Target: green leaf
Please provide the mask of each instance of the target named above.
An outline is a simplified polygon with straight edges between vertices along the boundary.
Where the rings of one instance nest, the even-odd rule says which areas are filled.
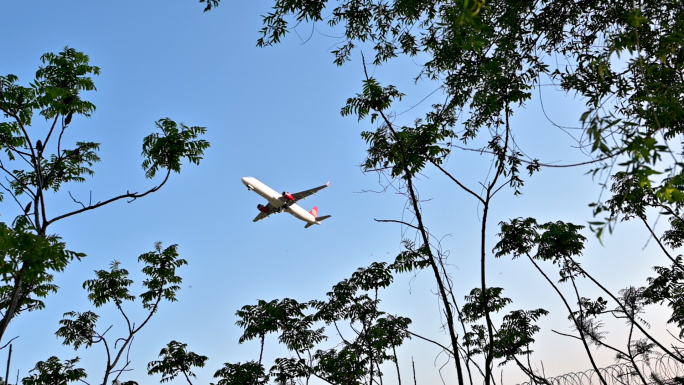
[[[156,124],[163,134],[155,133],[144,138],[142,154],[145,158],[142,164],[145,174],[147,178],[153,178],[160,168],[166,169],[168,173],[173,172],[179,173],[181,168],[181,160],[186,159],[191,163],[198,165],[203,157],[205,149],[209,148],[210,143],[203,139],[197,139],[198,136],[206,133],[206,128],[196,126],[188,127],[181,123],[180,126],[175,122],[167,118],[157,120]]]

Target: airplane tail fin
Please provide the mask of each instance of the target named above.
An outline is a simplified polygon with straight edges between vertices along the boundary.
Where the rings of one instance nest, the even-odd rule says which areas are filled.
[[[315,224],[321,224],[320,222],[331,217],[331,215],[326,215],[324,216],[318,217],[316,218],[316,222],[311,222],[306,224],[305,227],[305,228],[309,228],[311,226]]]
[[[314,217],[315,219],[317,216],[318,212],[318,208],[315,206],[310,212]]]

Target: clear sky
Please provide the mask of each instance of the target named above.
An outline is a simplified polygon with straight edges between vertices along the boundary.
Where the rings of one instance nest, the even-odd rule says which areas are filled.
[[[225,1],[215,10],[206,14],[195,0],[93,2],[89,1],[35,2],[4,0],[0,5],[0,74],[16,74],[24,86],[32,80],[43,52],[59,52],[65,45],[86,53],[103,72],[95,80],[98,90],[86,96],[98,107],[92,118],[75,117],[67,141],[86,140],[102,143],[96,175],[84,184],[66,186],[50,199],[53,216],[76,208],[66,191],[83,200],[99,201],[126,191],[143,191],[157,182],[144,179],[140,155],[142,138],[154,131],[154,121],[164,117],[207,128],[211,146],[199,167],[188,165],[159,192],[129,204],[120,202],[58,222],[50,230],[62,236],[70,249],[89,255],[56,278],[61,291],[46,300],[46,310],[22,315],[11,324],[6,338],[15,337],[10,379],[25,377],[36,361],[56,355],[64,359],[79,356],[93,383],[100,377],[105,356],[101,346],[75,352],[54,337],[62,312],[91,310],[81,283],[116,259],[133,274],[135,293],[142,292],[139,255],[152,250],[155,241],[177,245],[189,265],[178,271],[184,279],[178,302],[164,305],[135,341],[131,356],[133,372],[127,377],[143,384],[159,381],[147,376],[145,367],[171,339],[187,343],[190,350],[210,357],[204,370],[198,370],[198,383],[207,383],[223,363],[258,359],[258,341],[239,346],[235,310],[258,299],[294,298],[303,301],[323,297],[331,286],[374,261],[391,261],[401,249],[401,240],[414,234],[394,224],[376,223],[374,219],[402,219],[405,199],[391,191],[383,193],[376,174],[362,174],[358,165],[363,161],[366,146],[359,133],[374,126],[338,114],[346,99],[360,90],[363,71],[357,51],[354,61],[342,67],[335,66],[330,51],[338,41],[325,27],[300,26],[275,47],[262,49],[255,47],[262,16],[269,8],[271,1]],[[418,186],[429,227],[451,254],[452,274],[458,293],[464,295],[477,284],[479,205],[441,175],[428,167]],[[586,204],[597,198],[600,190],[583,169],[548,169],[528,181],[521,198],[504,189],[493,205],[488,248],[494,247],[497,222],[520,216],[535,216],[539,221],[562,220],[583,224],[592,218]],[[569,323],[543,280],[526,261],[492,260],[489,270],[490,285],[505,287],[515,309],[544,307],[557,313],[544,319],[534,363],[543,359],[547,375],[590,368],[579,343],[550,333],[550,328],[569,333]],[[583,234],[590,239],[583,266],[608,281],[615,291],[626,285],[625,276],[642,283],[650,265],[665,261],[647,259],[654,243],[642,251],[648,235],[626,223],[601,247],[588,230]],[[545,162],[569,163],[586,160],[568,135],[552,126],[542,113],[537,98],[525,109],[516,111],[513,121],[517,142],[526,153]],[[443,340],[432,277],[425,271],[416,277],[402,276],[385,295],[387,311],[413,318],[416,331]],[[330,187],[300,204],[309,211],[316,204],[320,215],[333,215],[323,225],[309,228],[289,215],[277,215],[253,224],[261,198],[244,187],[239,178],[252,175],[278,191],[300,191],[332,181]],[[370,69],[381,82],[395,85],[408,96],[395,108],[400,122],[408,124],[442,96],[434,84],[413,84],[411,80],[419,71],[419,58]],[[434,379],[445,357],[421,341],[411,341],[399,356],[408,373],[412,356],[425,383]],[[476,153],[455,153],[446,166],[475,190],[490,168],[489,157]],[[547,112],[558,124],[577,126],[584,103],[559,95],[549,86],[543,95]],[[20,211],[8,198],[0,205],[1,221],[10,222]],[[113,312],[101,309],[100,330],[122,321]],[[266,359],[282,354],[273,337],[267,341]],[[612,363],[611,353],[599,358],[602,367]],[[38,117],[33,128],[39,132],[46,126]],[[442,372],[446,380],[454,378],[450,366]]]

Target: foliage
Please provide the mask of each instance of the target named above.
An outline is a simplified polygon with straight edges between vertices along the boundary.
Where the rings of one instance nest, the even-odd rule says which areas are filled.
[[[180,259],[177,249],[178,245],[172,245],[162,250],[162,246],[161,242],[156,242],[154,246],[155,250],[139,256],[138,260],[147,264],[141,271],[150,278],[144,280],[143,284],[148,290],[140,295],[143,301],[144,308],[155,312],[158,304],[162,299],[172,302],[177,301],[176,292],[181,289],[179,285],[182,281],[181,277],[175,275],[176,269],[188,263],[185,259]]]
[[[364,56],[360,55],[365,73],[359,94],[348,99],[340,113],[369,119],[377,128],[361,132],[369,148],[362,170],[382,173],[405,198],[413,219],[391,221],[416,231],[416,242],[407,242],[392,267],[398,272],[432,269],[450,341],[441,346],[453,360],[459,385],[472,380],[476,370],[485,384],[493,383],[493,363],[514,361],[533,383],[550,383],[529,361],[539,318],[547,313],[545,309],[516,310],[497,318],[493,317],[513,301],[500,295],[504,289],[488,284],[487,266],[491,263],[491,251],[486,249],[491,201],[506,185],[518,196],[524,187],[523,166],[530,175],[551,166],[527,155],[514,139],[520,123],[514,120],[516,108],[525,106],[535,91],[541,93],[542,76],[566,93],[578,95],[586,104],[586,112],[579,116],[582,135],[577,138],[579,146],[594,158],[583,164],[595,164],[589,174],[602,178],[601,188],[611,188],[608,197],[591,204],[596,219],[588,223],[599,239],[620,220],[640,219],[673,266],[656,268],[657,275],[642,289],[631,283],[617,294],[608,289],[578,262],[586,244],[582,226],[560,221],[539,223],[533,218],[519,218],[500,223],[500,239],[493,251],[494,256],[525,257],[551,287],[565,307],[575,334],[567,335],[580,341],[601,383],[606,382],[595,363],[589,343],[614,351],[643,383],[648,383],[635,361],[655,351],[681,362],[680,347],[668,347],[650,334],[641,315],[646,304],[665,303],[673,310],[670,322],[682,328],[681,259],[672,257],[666,247],[680,247],[684,225],[680,211],[684,196],[684,163],[681,159],[681,136],[684,132],[683,78],[684,6],[679,0],[647,3],[547,1],[477,1],[275,0],[273,10],[264,16],[259,46],[277,45],[294,25],[327,23],[343,40],[331,51],[338,66],[354,59],[356,50],[372,49],[375,67],[400,56],[411,57],[419,67],[414,80],[434,82],[444,94],[443,99],[405,125],[391,109],[405,94],[392,84],[383,85],[368,73]],[[435,171],[476,201],[481,215],[479,286],[465,296],[465,305],[459,306],[445,254],[434,240],[439,238],[424,221],[419,194],[420,177]],[[308,322],[318,319],[329,324],[347,319],[361,327],[378,319],[376,296],[360,294],[346,281],[334,287],[327,302],[311,302],[317,314],[291,313]],[[294,360],[330,383],[373,383],[372,350],[362,354],[350,340],[340,348],[320,353],[313,364]],[[476,191],[460,180],[470,167],[448,168],[448,160],[461,148],[488,154],[493,167]],[[624,319],[629,330],[626,350],[606,343],[601,318],[607,316]],[[282,328],[276,321],[246,330],[253,339]],[[647,220],[654,214],[667,217],[670,226],[658,236]],[[603,292],[596,300],[580,296],[581,282],[588,282]],[[338,378],[326,369],[345,368]],[[545,272],[550,268],[557,269],[557,281]],[[474,143],[487,143],[479,148],[465,147]],[[456,326],[463,327],[465,336],[456,332]],[[518,359],[528,355],[527,363]]]
[[[75,364],[80,360],[77,358],[60,362],[59,358],[52,356],[46,361],[39,361],[34,368],[28,373],[35,373],[30,376],[22,379],[22,385],[64,385],[69,383],[82,381],[87,376],[84,369],[80,368],[75,368]]]
[[[350,61],[357,46],[370,46],[374,52],[373,64],[379,65],[401,55],[419,58],[421,66],[416,78],[440,82],[447,101],[435,105],[417,127],[401,127],[400,131],[426,137],[431,132],[441,133],[409,153],[398,163],[395,150],[379,157],[375,154],[387,145],[365,132],[370,155],[363,167],[394,167],[393,176],[399,176],[396,167],[413,157],[417,172],[424,166],[423,157],[444,158],[448,151],[441,153],[434,146],[444,139],[460,139],[466,142],[476,137],[482,127],[493,127],[503,123],[502,116],[510,104],[525,105],[543,75],[549,76],[565,91],[578,93],[586,101],[587,111],[580,117],[586,132],[584,145],[605,160],[625,156],[619,164],[638,187],[652,189],[656,205],[679,204],[684,198],[681,189],[681,161],[662,162],[677,152],[674,139],[682,133],[684,112],[681,99],[684,82],[680,69],[684,31],[684,8],[679,0],[633,4],[602,1],[578,4],[568,1],[492,1],[385,1],[363,0],[315,1],[275,0],[273,11],[264,16],[259,47],[277,44],[290,30],[290,23],[324,22],[342,32],[343,40],[332,52],[337,65]],[[403,95],[393,86],[380,87],[375,78],[364,79],[363,93],[349,100],[342,114],[356,113],[360,119],[370,114],[373,120],[390,106],[390,101]],[[623,214],[613,210],[605,219],[597,220],[593,227],[599,235]],[[468,110],[462,133],[457,135],[450,129],[462,109]],[[568,66],[551,66],[548,59],[553,56],[566,58]],[[595,215],[604,212],[607,206],[597,201]],[[507,156],[514,159],[522,154],[509,149]],[[387,124],[375,134],[380,137],[391,126]],[[530,158],[531,172],[538,168],[537,161]],[[593,171],[607,170],[611,162]]]
[[[119,268],[120,262],[111,262],[109,271],[101,270],[95,271],[96,278],[84,281],[83,288],[88,291],[88,299],[97,309],[112,301],[125,322],[126,334],[118,338],[113,346],[109,344],[106,335],[112,326],[103,331],[95,330],[100,316],[91,311],[79,312],[71,311],[64,314],[65,318],[60,321],[60,327],[55,334],[63,340],[63,344],[73,346],[76,351],[81,347],[90,348],[94,344],[102,343],[106,353],[106,362],[103,383],[107,383],[108,376],[113,375],[116,382],[131,362],[127,360],[121,361],[124,353],[128,356],[134,337],[148,322],[157,311],[161,300],[176,301],[176,292],[180,289],[181,277],[176,275],[176,269],[186,264],[187,260],[179,258],[176,244],[163,249],[161,242],[156,242],[153,251],[142,254],[138,260],[145,263],[142,272],[148,277],[142,284],[148,290],[140,294],[143,309],[148,313],[139,324],[131,321],[124,308],[124,303],[136,301],[136,297],[130,293],[129,287],[133,284],[133,280],[129,279],[127,270]],[[188,368],[195,366],[202,367],[207,358],[185,350],[186,345],[173,341],[161,351],[162,360],[151,362],[148,366],[148,374],[160,373],[164,375],[162,382],[171,380],[181,373],[189,380],[188,376],[195,376]]]
[[[676,324],[679,330],[679,338],[684,336],[684,301],[684,265],[682,262],[682,255],[675,258],[670,268],[666,267],[656,266],[653,268],[658,275],[655,277],[649,277],[647,286],[638,290],[634,299],[635,305],[640,306],[651,304],[661,304],[666,303],[671,309],[671,315],[667,322]]]
[[[4,258],[0,261],[0,274],[2,278],[3,285],[0,289],[0,310],[5,311],[11,307],[15,307],[14,317],[24,311],[40,310],[45,307],[43,300],[48,294],[56,292],[58,288],[53,283],[53,273],[63,271],[71,260],[83,258],[85,254],[66,250],[66,246],[57,235],[43,236],[38,235],[26,217],[18,217],[15,221],[13,227],[9,227],[4,223],[0,223],[0,252]],[[14,298],[13,294],[15,282],[21,282],[20,295]],[[14,305],[10,302],[17,301]]]
[[[644,305],[666,301],[666,297],[674,314],[668,322],[677,322],[680,309],[678,295],[670,297],[662,296],[663,283],[667,281],[667,269],[655,267],[662,274],[658,279],[649,278],[650,287],[644,288],[629,287],[620,291],[618,295],[614,294],[587,272],[575,259],[580,256],[586,239],[577,232],[583,227],[568,223],[554,222],[538,225],[533,218],[518,218],[500,224],[502,231],[499,235],[501,239],[494,248],[496,257],[512,254],[514,259],[525,255],[554,289],[565,304],[574,330],[578,332],[584,344],[587,354],[593,363],[592,354],[587,347],[591,344],[609,349],[616,353],[616,359],[627,361],[638,376],[642,375],[635,362],[638,357],[646,359],[658,349],[678,362],[682,362],[682,357],[677,353],[677,349],[670,350],[646,330],[651,326],[640,315],[644,310]],[[606,331],[601,330],[604,324],[599,317],[610,315],[619,319],[625,319],[631,330],[637,329],[646,337],[628,341],[629,348],[625,351],[610,345],[605,340]],[[572,283],[579,310],[573,310],[565,296],[535,261],[549,261],[559,267],[559,283]],[[601,297],[594,300],[579,295],[576,282],[576,278],[587,278],[602,290],[617,306],[613,309],[607,309],[608,301]]]
[[[219,369],[213,377],[221,379],[215,384],[211,382],[211,385],[263,385],[267,384],[269,377],[264,373],[264,369],[262,365],[254,361],[250,361],[243,364],[240,363],[234,364],[225,363],[223,368]]]
[[[66,132],[79,116],[89,117],[95,112],[96,106],[84,98],[85,93],[97,90],[92,76],[100,75],[100,67],[90,65],[89,56],[66,46],[61,52],[44,54],[34,80],[27,86],[20,85],[18,77],[11,74],[0,76],[0,148],[5,158],[0,160],[0,172],[6,176],[6,182],[0,182],[0,199],[3,192],[9,194],[24,213],[16,219],[11,227],[0,222],[0,251],[4,254],[0,269],[4,285],[0,289],[0,310],[4,311],[0,324],[0,341],[10,321],[23,311],[44,308],[42,298],[57,291],[57,286],[52,283],[53,273],[63,271],[71,260],[83,258],[85,254],[68,251],[56,235],[48,235],[48,227],[56,221],[124,199],[130,202],[159,190],[167,181],[172,171],[178,173],[184,160],[198,165],[210,143],[198,137],[206,132],[206,128],[179,124],[168,118],[160,119],[156,123],[162,133],[153,133],[143,140],[143,168],[147,177],[152,178],[161,170],[166,170],[166,177],[157,185],[141,193],[128,191],[123,194],[95,203],[91,201],[85,204],[70,195],[77,208],[53,217],[48,216],[49,205],[45,195],[49,191],[56,193],[65,185],[72,182],[82,183],[95,173],[93,166],[100,161],[98,153],[101,144],[82,140],[69,147],[63,140]],[[114,298],[120,301],[131,299],[101,288],[91,287],[94,303],[97,307]],[[161,276],[151,277],[149,290],[144,296],[145,306],[152,308],[160,282],[170,278],[165,271]],[[48,123],[43,136],[36,129],[38,125],[33,118],[36,113]],[[163,298],[174,301],[173,290],[168,289]],[[127,273],[113,269],[111,274],[120,274],[123,278]],[[85,315],[74,312],[76,319]],[[115,282],[124,289],[123,282]],[[107,279],[117,280],[114,275]]]
[[[390,109],[406,95],[392,84],[383,85],[368,73],[364,57],[361,92],[348,99],[341,112],[377,126],[360,134],[369,146],[362,170],[383,173],[405,196],[413,219],[393,221],[416,231],[416,241],[407,241],[393,264],[375,263],[334,286],[327,299],[302,302],[287,298],[241,308],[237,324],[245,330],[239,341],[261,340],[260,360],[225,365],[214,374],[220,384],[265,384],[272,378],[283,385],[308,380],[313,376],[332,384],[382,383],[381,364],[394,362],[401,382],[396,348],[415,333],[409,331],[410,319],[380,311],[379,291],[391,285],[394,274],[426,269],[433,274],[448,342],[443,343],[420,337],[440,347],[454,364],[458,384],[473,383],[473,373],[488,385],[494,383],[493,364],[513,362],[535,383],[551,383],[530,362],[540,317],[549,313],[544,309],[502,311],[514,301],[501,295],[504,288],[493,286],[487,272],[492,256],[528,260],[532,269],[542,276],[566,308],[573,334],[559,333],[581,342],[600,383],[608,383],[595,362],[590,344],[612,351],[640,383],[649,383],[637,362],[659,354],[684,364],[680,346],[666,344],[653,336],[643,316],[645,305],[666,304],[672,312],[669,323],[684,329],[681,257],[672,257],[668,248],[680,247],[684,226],[681,209],[684,198],[684,163],[681,159],[684,80],[681,69],[684,58],[684,6],[679,0],[633,3],[618,2],[435,0],[275,0],[273,10],[264,16],[259,47],[277,44],[290,30],[290,24],[324,22],[344,36],[332,51],[336,65],[351,61],[357,48],[371,48],[375,67],[403,55],[420,63],[414,80],[435,82],[445,97],[407,125]],[[535,91],[541,92],[541,78],[586,102],[586,111],[578,118],[582,127],[577,142],[591,157],[591,172],[611,194],[591,204],[595,218],[588,226],[600,239],[621,220],[640,219],[672,266],[658,266],[643,288],[630,283],[616,294],[601,283],[578,262],[586,242],[582,226],[560,221],[539,223],[533,218],[518,218],[500,223],[499,239],[493,251],[486,249],[493,198],[507,186],[518,196],[524,187],[523,166],[530,175],[552,166],[527,156],[514,139],[521,124],[513,118],[517,108],[526,106]],[[0,139],[9,161],[25,160],[27,170],[2,169],[11,180],[4,189],[16,199],[27,194],[33,205],[21,205],[37,234],[44,237],[48,223],[124,198],[136,199],[154,191],[166,182],[144,193],[130,193],[48,220],[43,207],[43,191],[92,175],[99,144],[79,141],[75,150],[60,150],[49,158],[41,156],[60,117],[62,133],[75,114],[90,115],[95,107],[80,99],[80,92],[95,89],[87,75],[100,70],[89,66],[87,56],[66,49],[61,55],[47,55],[32,87],[19,87],[13,74],[0,78],[0,108],[11,121],[0,123]],[[434,171],[475,200],[480,211],[479,285],[463,296],[455,292],[448,260],[424,218],[419,191],[421,176]],[[183,158],[198,164],[208,144],[197,137],[205,130],[162,119],[156,122],[162,133],[149,135],[143,142],[143,168],[148,179],[161,170],[179,172]],[[447,168],[457,149],[473,150],[489,156],[491,170],[476,191],[460,180],[469,167]],[[92,286],[93,304],[107,304],[106,292],[118,308],[134,298],[128,294],[127,272],[116,265],[100,279],[113,284],[113,288]],[[159,273],[144,283],[149,291],[141,296],[145,308],[153,315],[161,299],[175,300],[174,277]],[[95,315],[71,312],[63,325],[80,332],[65,333],[71,343],[86,346],[104,335],[94,335]],[[274,332],[291,356],[277,359],[267,374],[262,363],[265,336]],[[606,342],[602,319],[610,316],[623,320],[629,333],[626,342],[617,347]],[[35,111],[54,122],[44,142],[32,142],[25,131]],[[12,309],[24,282],[15,279],[1,333],[18,309]],[[648,223],[655,213],[668,219],[668,227],[659,234]],[[603,293],[596,299],[581,296],[582,282],[596,286]],[[332,348],[323,346],[333,325],[340,343]],[[200,0],[207,12],[219,4],[219,0]],[[555,280],[547,272],[552,268],[558,274]],[[485,142],[480,148],[466,147]]]
[[[161,350],[159,355],[162,359],[148,363],[148,375],[158,374],[162,374],[161,384],[172,380],[182,373],[191,385],[189,377],[197,377],[190,369],[193,367],[203,367],[208,357],[199,355],[193,352],[188,352],[186,348],[187,344],[182,343],[175,341],[171,341]]]
[[[235,383],[260,383],[255,379],[260,378],[265,381],[271,376],[280,384],[293,384],[313,376],[330,383],[361,383],[374,377],[382,376],[378,368],[385,361],[396,361],[395,347],[401,346],[405,338],[410,338],[408,327],[411,322],[408,318],[389,315],[379,309],[378,290],[387,287],[393,279],[390,267],[383,263],[374,263],[367,268],[359,269],[349,278],[335,285],[325,301],[315,300],[303,303],[290,299],[267,301],[259,300],[256,305],[246,305],[236,313],[240,319],[235,323],[244,330],[239,343],[258,338],[262,341],[267,334],[278,333],[278,339],[295,357],[276,358],[268,377],[261,368],[261,361],[227,366],[219,374],[225,378],[244,377],[249,375],[250,380]],[[342,347],[321,350],[320,344],[330,338],[325,332],[326,327],[334,326]],[[346,322],[351,338],[343,333],[340,328]]]
[[[96,109],[92,103],[81,98],[81,92],[97,90],[90,75],[99,75],[100,71],[98,67],[89,65],[89,56],[67,47],[60,54],[46,53],[40,58],[43,64],[36,73],[36,78],[28,88],[17,84],[18,78],[12,74],[0,77],[0,109],[10,121],[0,123],[1,146],[10,161],[21,160],[29,166],[29,171],[18,169],[11,170],[2,165],[2,169],[9,177],[11,191],[3,185],[5,190],[15,195],[29,194],[33,201],[40,201],[41,191],[51,189],[57,191],[62,184],[70,181],[85,182],[83,175],[93,175],[92,165],[100,160],[95,151],[99,150],[99,144],[90,142],[78,142],[75,150],[61,149],[63,132],[71,122],[75,114],[89,117]],[[30,139],[27,129],[32,125],[33,111],[38,111],[41,116],[52,123],[47,135],[42,141]],[[48,157],[42,155],[47,152],[50,139],[57,140],[57,152]],[[62,128],[57,139],[52,136],[57,133],[57,124],[61,117]],[[34,224],[40,230],[45,230],[38,225],[37,218]],[[40,211],[34,206],[36,215]]]
[[[206,12],[218,6],[220,2],[220,0],[199,0],[200,3],[206,3],[206,5],[204,11],[205,12]]]
[[[188,127],[181,123],[179,132],[177,123],[168,118],[164,118],[156,122],[157,127],[164,133],[163,137],[156,133],[148,136],[143,140],[143,148],[142,155],[146,157],[142,164],[146,177],[153,178],[158,170],[162,168],[179,173],[181,165],[181,159],[186,158],[190,163],[198,164],[202,158],[204,150],[209,147],[209,143],[205,140],[195,140],[200,134],[204,134],[207,130],[203,127]]]

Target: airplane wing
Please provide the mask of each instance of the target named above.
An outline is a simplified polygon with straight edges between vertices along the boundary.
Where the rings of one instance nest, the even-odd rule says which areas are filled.
[[[329,186],[330,182],[327,183],[327,184],[314,188],[300,192],[291,194],[294,199],[294,202],[304,199],[308,197]]]
[[[253,220],[253,222],[257,222],[271,215],[272,214],[277,212],[277,210],[274,206],[269,203],[265,206],[268,210],[268,212],[259,212],[259,213]]]

